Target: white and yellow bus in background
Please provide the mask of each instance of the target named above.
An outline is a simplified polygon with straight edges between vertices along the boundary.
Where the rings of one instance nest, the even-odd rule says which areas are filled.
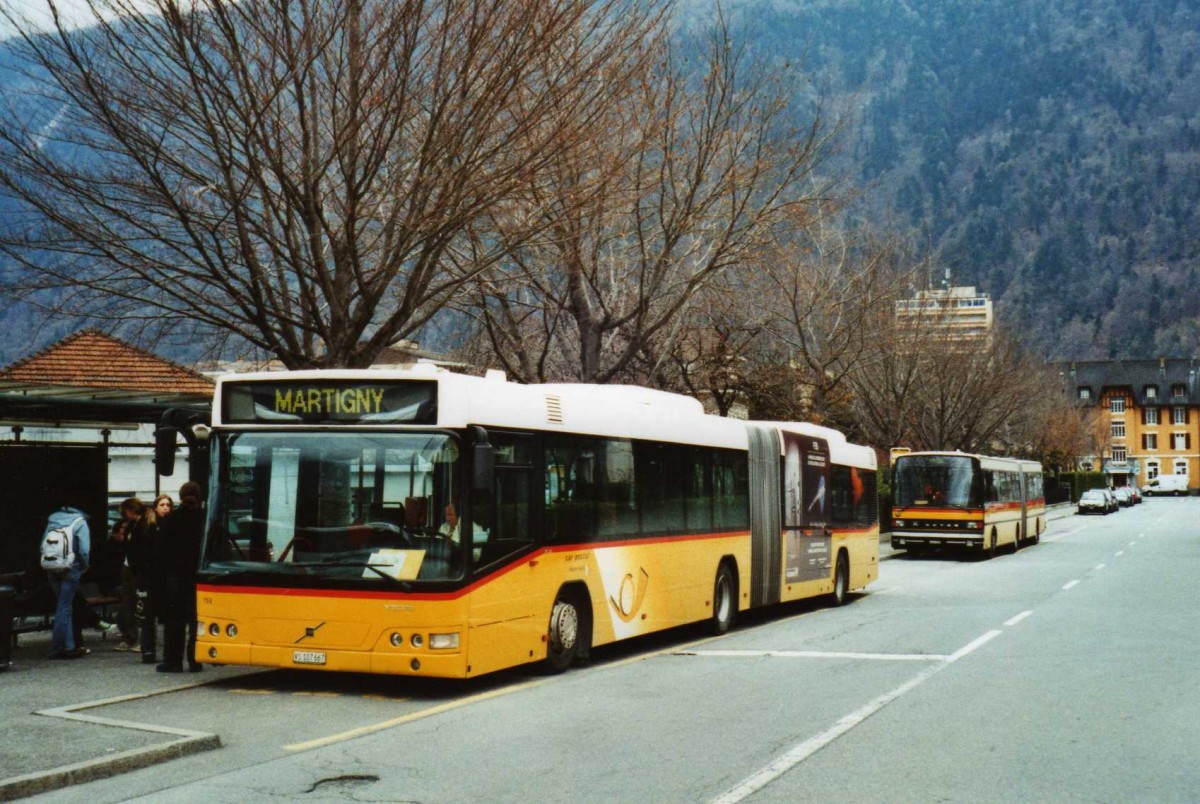
[[[1024,544],[1037,544],[1046,526],[1042,465],[1034,461],[950,452],[931,452],[894,454],[892,477],[893,499],[891,530],[891,546],[915,553],[933,547],[964,547],[993,556],[999,547],[1009,546],[1014,552]]]
[[[276,372],[224,377],[217,384],[209,443],[212,467],[206,533],[198,582],[199,661],[213,663],[465,678],[539,660],[560,671],[592,647],[706,619],[719,634],[745,609],[827,594],[838,604],[879,574],[875,451],[850,444],[836,431],[814,425],[739,421],[706,415],[697,400],[630,386],[514,385],[497,372],[475,378],[420,364],[410,370]]]

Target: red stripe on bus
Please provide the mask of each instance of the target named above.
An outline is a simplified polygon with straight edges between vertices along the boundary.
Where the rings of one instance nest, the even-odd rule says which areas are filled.
[[[544,547],[507,565],[461,589],[442,593],[327,589],[323,588],[249,586],[232,586],[204,583],[197,583],[197,591],[201,592],[330,598],[348,598],[390,600],[400,599],[411,600],[447,601],[460,598],[529,562],[550,554],[617,547],[689,541],[697,541],[749,536],[747,531],[685,536],[667,536],[607,542],[588,542]],[[873,527],[861,529],[836,529],[833,533],[850,535],[870,533]]]

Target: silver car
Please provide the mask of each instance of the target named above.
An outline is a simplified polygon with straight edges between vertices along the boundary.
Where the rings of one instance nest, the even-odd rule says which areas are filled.
[[[1079,499],[1077,507],[1077,513],[1081,514],[1086,513],[1097,513],[1108,514],[1112,509],[1109,496],[1106,490],[1102,489],[1091,489],[1084,492]]]

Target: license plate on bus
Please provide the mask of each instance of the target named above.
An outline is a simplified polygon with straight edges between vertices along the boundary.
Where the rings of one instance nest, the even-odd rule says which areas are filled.
[[[301,664],[307,664],[322,665],[326,663],[326,656],[325,652],[308,651],[295,651],[293,657],[294,663]]]

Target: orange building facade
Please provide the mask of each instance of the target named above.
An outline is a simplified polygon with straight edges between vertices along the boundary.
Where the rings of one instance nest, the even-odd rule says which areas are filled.
[[[1069,392],[1080,406],[1096,408],[1098,415],[1100,454],[1086,460],[1104,471],[1112,486],[1135,485],[1142,487],[1160,475],[1185,476],[1190,494],[1200,490],[1200,397],[1197,393],[1197,374],[1200,364],[1196,359],[1162,359],[1151,360],[1079,361],[1065,364],[1062,373]]]

